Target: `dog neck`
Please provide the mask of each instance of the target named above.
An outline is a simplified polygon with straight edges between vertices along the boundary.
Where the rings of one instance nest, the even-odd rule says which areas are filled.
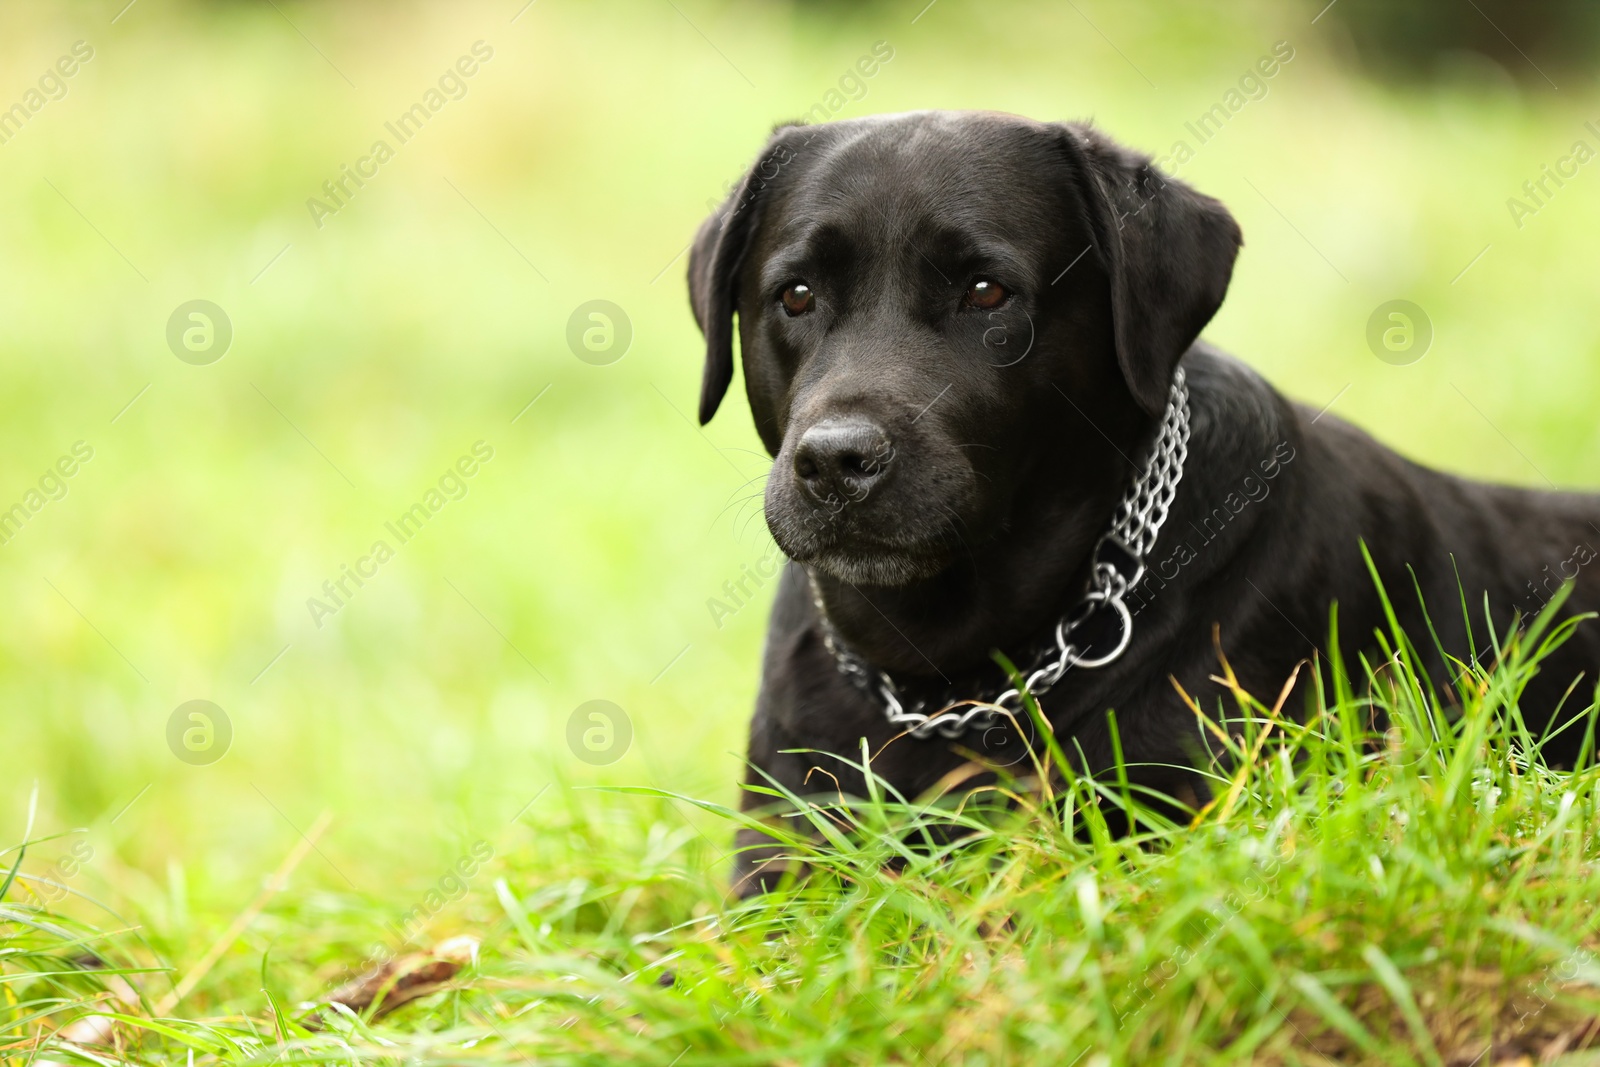
[[[814,598],[833,636],[873,666],[913,685],[941,687],[975,676],[996,680],[992,652],[998,648],[1016,662],[1047,641],[1055,625],[1086,591],[1091,558],[1134,474],[1118,456],[1147,456],[1158,428],[1151,422],[1133,443],[1118,446],[1107,440],[1101,478],[1087,487],[1066,480],[1037,480],[1016,520],[1003,535],[973,549],[956,564],[929,580],[902,587],[864,587],[810,569]],[[1180,543],[1195,543],[1194,528],[1237,488],[1241,476],[1264,470],[1278,443],[1299,435],[1288,428],[1292,415],[1282,400],[1247,367],[1207,351],[1194,351],[1184,364],[1190,368],[1192,436],[1187,468],[1174,499],[1166,529],[1144,562],[1152,572],[1129,598],[1159,615],[1185,595],[1183,590],[1223,566],[1253,532],[1263,509],[1246,509],[1181,572],[1155,577],[1155,567]],[[1047,472],[1069,471],[1054,457],[1038,467]],[[1138,625],[1149,626],[1155,619],[1144,613]]]
[[[1131,480],[1102,477],[1093,489],[1056,484],[1031,491],[1021,508],[1022,516],[1000,537],[970,550],[959,562],[931,579],[903,587],[863,587],[808,567],[813,595],[831,648],[845,647],[872,666],[921,683],[951,683],[955,677],[977,671],[993,674],[990,653],[998,647],[1023,664],[1022,653],[1050,644],[1057,622],[1086,592],[1094,550],[1112,531],[1113,519],[1139,508],[1127,495],[1142,489],[1146,500],[1168,467],[1155,465],[1155,449],[1179,449],[1176,420],[1180,418],[1187,438],[1186,401],[1177,385],[1167,415],[1171,437],[1162,437],[1160,425],[1145,426],[1141,446],[1133,452],[1146,458],[1146,469]],[[1043,465],[1052,473],[1072,469],[1057,462]],[[1181,478],[1181,456],[1166,455],[1168,461],[1176,460]],[[1107,463],[1101,470],[1118,471],[1119,466]]]

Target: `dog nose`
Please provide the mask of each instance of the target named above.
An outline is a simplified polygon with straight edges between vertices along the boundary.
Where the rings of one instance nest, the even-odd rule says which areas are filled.
[[[880,425],[866,418],[852,417],[821,422],[807,429],[796,446],[793,463],[795,473],[801,485],[809,495],[819,502],[860,500],[886,474],[893,457],[892,445],[887,433]]]

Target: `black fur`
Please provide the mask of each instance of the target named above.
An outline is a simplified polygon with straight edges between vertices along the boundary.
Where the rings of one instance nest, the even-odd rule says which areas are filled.
[[[1192,442],[1177,500],[1134,601],[1139,608],[1131,646],[1109,667],[1071,672],[1042,702],[1059,735],[1073,737],[1095,769],[1112,762],[1106,709],[1112,709],[1129,763],[1190,765],[1199,740],[1195,715],[1178,698],[1173,679],[1211,708],[1217,703],[1215,632],[1244,686],[1270,700],[1301,661],[1327,651],[1330,604],[1337,601],[1341,649],[1372,654],[1384,614],[1359,547],[1364,539],[1404,624],[1442,685],[1455,674],[1434,652],[1411,573],[1448,652],[1469,657],[1462,589],[1472,610],[1477,648],[1490,644],[1481,609],[1486,593],[1500,633],[1570,577],[1576,582],[1566,613],[1600,607],[1600,497],[1482,485],[1414,465],[1335,417],[1287,401],[1249,369],[1196,339],[1222,302],[1241,237],[1229,212],[1091,129],[986,113],[925,112],[779,129],[731,201],[701,228],[690,255],[691,301],[708,342],[700,418],[711,418],[732,378],[732,319],[737,311],[747,394],[761,438],[776,458],[767,489],[767,520],[789,563],[774,608],[749,750],[752,783],[768,775],[799,793],[863,789],[845,765],[783,749],[816,749],[858,759],[862,737],[876,753],[874,771],[913,796],[968,759],[949,741],[896,738],[881,709],[839,675],[823,641],[807,570],[841,639],[915,693],[953,690],[992,697],[1003,683],[991,650],[1023,660],[1085,587],[1087,557],[1151,441],[1180,357],[1191,389]],[[822,496],[795,473],[795,445],[810,427],[843,419],[873,427],[893,448],[861,493]],[[1522,707],[1535,729],[1547,724],[1574,678],[1585,676],[1566,711],[1587,707],[1600,659],[1600,627],[1585,624],[1532,683]],[[1013,294],[996,312],[962,307],[966,287],[978,276],[997,279]],[[1200,792],[1199,782],[1179,771],[1146,768],[1142,780],[1175,796]],[[784,287],[802,279],[817,294],[815,311],[790,318],[777,301]],[[1012,760],[1019,740],[999,731],[960,744]],[[744,891],[763,886],[759,851],[746,851],[737,872]],[[1573,760],[1582,730],[1569,730],[1545,752],[1554,763]],[[834,778],[806,777],[820,763]]]

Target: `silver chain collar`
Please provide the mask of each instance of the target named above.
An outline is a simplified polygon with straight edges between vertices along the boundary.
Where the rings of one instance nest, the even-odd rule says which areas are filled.
[[[925,699],[907,706],[894,679],[842,644],[828,619],[814,577],[811,582],[813,598],[821,619],[824,641],[841,674],[883,704],[886,721],[921,740],[937,734],[952,740],[972,729],[985,730],[1023,713],[1022,690],[1037,698],[1055,685],[1071,667],[1099,668],[1118,660],[1131,642],[1134,619],[1124,599],[1145,574],[1147,559],[1167,518],[1184,471],[1190,433],[1188,393],[1183,369],[1176,370],[1162,424],[1145,470],[1119,500],[1109,528],[1095,545],[1087,591],[1054,628],[1054,646],[1046,649],[1025,677],[1023,690],[1010,687],[988,702],[976,697],[949,701],[930,713]],[[1089,633],[1096,619],[1112,621],[1117,627],[1111,642],[1091,638],[1086,644],[1075,643],[1072,636]]]

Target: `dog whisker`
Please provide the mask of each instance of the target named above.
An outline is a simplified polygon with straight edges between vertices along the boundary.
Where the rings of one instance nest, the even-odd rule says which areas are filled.
[[[760,491],[742,496],[725,504],[715,517],[713,522],[720,520],[730,509],[740,509],[754,501],[761,501],[765,495]],[[738,513],[736,510],[736,518]]]

